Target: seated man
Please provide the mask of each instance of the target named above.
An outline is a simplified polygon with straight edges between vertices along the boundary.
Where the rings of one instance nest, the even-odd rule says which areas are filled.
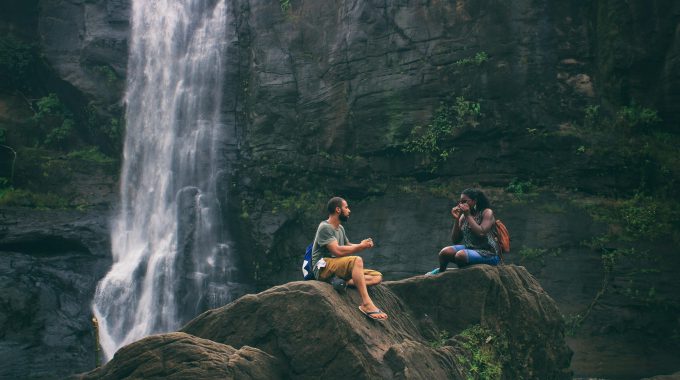
[[[362,303],[358,309],[370,318],[380,320],[386,320],[388,316],[374,305],[367,291],[367,286],[379,284],[382,280],[382,273],[373,270],[364,269],[362,257],[350,255],[372,247],[374,242],[370,238],[362,240],[359,244],[350,243],[346,236],[344,228],[341,223],[348,220],[350,214],[350,210],[346,201],[338,196],[329,200],[327,208],[329,213],[328,219],[321,222],[317,230],[313,245],[312,258],[312,266],[315,278],[322,281],[329,281],[333,276],[346,280],[348,285],[356,287],[362,299]]]

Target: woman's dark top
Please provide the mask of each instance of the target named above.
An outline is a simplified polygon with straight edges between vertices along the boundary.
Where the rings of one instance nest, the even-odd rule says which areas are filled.
[[[499,246],[495,239],[492,231],[487,232],[484,236],[479,236],[470,229],[467,218],[465,218],[461,227],[462,237],[461,244],[465,245],[465,247],[477,251],[482,257],[491,257],[499,255],[500,250]],[[472,216],[477,223],[481,226],[483,211]]]

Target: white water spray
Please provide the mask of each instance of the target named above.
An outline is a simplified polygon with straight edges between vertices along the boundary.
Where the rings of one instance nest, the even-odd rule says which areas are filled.
[[[121,207],[112,227],[113,267],[97,287],[93,309],[100,323],[100,339],[107,361],[122,346],[154,333],[172,331],[206,308],[218,306],[230,301],[230,283],[234,268],[230,267],[230,249],[224,239],[216,186],[223,165],[224,131],[220,115],[226,23],[226,0],[133,0],[126,105],[127,125],[121,181]]]

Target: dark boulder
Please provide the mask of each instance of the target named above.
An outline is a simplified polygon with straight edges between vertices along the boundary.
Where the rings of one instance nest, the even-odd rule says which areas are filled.
[[[183,332],[235,347],[253,346],[284,362],[286,378],[465,378],[474,368],[500,371],[504,378],[566,379],[571,377],[569,366],[571,352],[565,344],[562,319],[555,303],[524,268],[509,265],[500,267],[481,266],[447,272],[435,277],[420,276],[371,288],[371,293],[377,305],[389,313],[389,320],[382,322],[368,320],[357,308],[360,298],[355,290],[340,295],[328,284],[314,281],[288,283],[255,295],[247,295],[224,307],[205,312],[184,327]]]
[[[108,365],[76,378],[84,380],[147,379],[221,379],[283,379],[280,361],[258,349],[246,346],[239,349],[179,332],[148,337],[122,348]]]

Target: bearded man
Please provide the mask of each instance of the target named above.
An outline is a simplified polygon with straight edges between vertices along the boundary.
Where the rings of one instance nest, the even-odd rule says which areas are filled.
[[[314,275],[317,280],[329,282],[335,277],[346,281],[347,285],[356,287],[362,299],[362,304],[358,306],[360,311],[372,319],[383,320],[389,318],[386,314],[374,305],[368,293],[367,286],[378,285],[382,280],[382,274],[377,271],[364,268],[363,259],[359,256],[352,255],[364,250],[372,248],[374,244],[371,238],[364,239],[358,244],[351,243],[347,237],[342,223],[348,220],[350,212],[347,201],[339,197],[333,197],[328,201],[327,209],[329,214],[328,219],[323,221],[319,224],[313,244],[312,259],[312,266]]]

